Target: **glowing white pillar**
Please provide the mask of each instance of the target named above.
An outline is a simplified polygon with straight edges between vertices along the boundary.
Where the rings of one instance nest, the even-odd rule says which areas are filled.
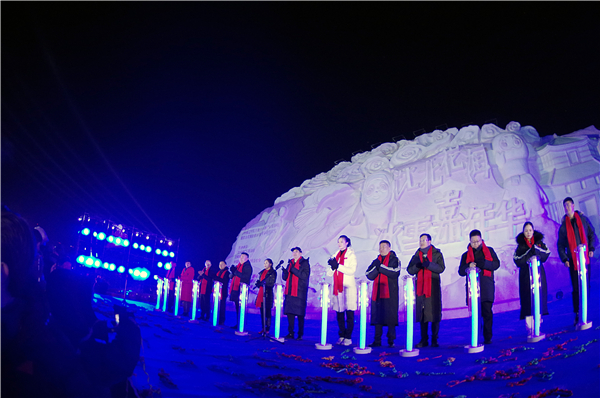
[[[214,306],[213,311],[213,326],[217,326],[217,322],[220,303],[222,286],[221,282],[217,281],[214,282],[213,293]]]
[[[189,322],[194,323],[198,323],[200,322],[196,320],[197,306],[197,301],[199,293],[199,283],[197,280],[193,280],[193,290],[192,313],[192,317],[190,321]]]
[[[404,293],[406,317],[406,323],[407,327],[406,334],[406,349],[400,350],[400,355],[404,357],[413,357],[419,355],[419,350],[413,347],[414,318],[415,310],[415,293],[414,284],[415,276],[409,275],[403,276],[404,286]]]
[[[180,302],[181,286],[182,281],[180,279],[176,279],[175,294],[175,300],[176,300],[175,304],[174,315],[177,316],[178,316],[179,306]]]
[[[326,343],[327,335],[327,323],[328,319],[329,299],[329,283],[322,283],[321,296],[322,315],[321,330],[321,342],[316,344],[315,343],[317,350],[328,350],[332,349],[332,345]]]
[[[239,326],[239,330],[235,332],[236,335],[243,336],[247,335],[248,333],[244,331],[245,314],[248,291],[248,285],[242,282],[240,290],[240,313]]]
[[[359,301],[358,301],[360,309],[360,327],[359,346],[352,349],[357,354],[367,354],[372,351],[372,347],[366,347],[366,335],[367,313],[369,296],[368,295],[368,286],[367,282],[361,282],[359,293]]]
[[[156,304],[155,311],[160,311],[160,305],[163,285],[163,281],[162,279],[158,279],[157,282],[157,300]]]
[[[479,277],[477,268],[467,268],[469,307],[471,314],[471,346],[465,346],[465,351],[469,353],[475,353],[484,351],[484,345],[478,345],[478,336],[479,314]]]
[[[579,288],[579,322],[576,326],[576,330],[586,330],[592,327],[592,322],[587,320],[588,298],[587,271],[585,254],[586,252],[586,245],[580,244],[577,248],[577,254],[579,258],[579,268],[578,272]]]
[[[282,308],[283,304],[283,284],[276,284],[276,291],[275,304],[276,308],[275,319],[275,334],[274,339],[283,342],[285,338],[280,337],[281,315]]]
[[[534,325],[533,334],[527,338],[528,342],[532,343],[540,341],[545,338],[545,334],[540,334],[541,313],[540,302],[540,284],[539,261],[538,256],[532,256],[529,261],[530,269],[530,282],[532,300],[531,300]]]
[[[163,280],[163,289],[164,293],[163,298],[163,306],[162,311],[165,312],[167,311],[167,303],[169,294],[170,286],[169,279],[165,277]]]

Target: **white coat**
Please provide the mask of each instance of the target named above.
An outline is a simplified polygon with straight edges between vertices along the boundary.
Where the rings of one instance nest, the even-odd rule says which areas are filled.
[[[352,247],[348,247],[345,253],[344,264],[339,264],[338,271],[344,274],[343,279],[343,292],[337,294],[337,296],[333,295],[333,281],[331,287],[331,297],[333,308],[336,312],[343,312],[347,310],[356,311],[357,309],[357,289],[354,275],[357,267],[357,259],[354,251]],[[334,276],[334,271],[330,269],[326,272],[328,276]],[[340,250],[338,250],[332,258],[336,258]]]

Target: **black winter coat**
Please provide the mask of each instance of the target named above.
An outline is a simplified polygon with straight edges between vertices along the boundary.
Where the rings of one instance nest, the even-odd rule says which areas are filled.
[[[243,264],[241,272],[237,271],[237,266],[233,265],[230,269],[233,276],[231,278],[231,283],[234,283],[236,277],[240,278],[240,283],[239,288],[240,290],[232,290],[230,294],[230,301],[235,302],[239,300],[240,295],[241,285],[242,283],[249,284],[253,273],[253,269],[249,260],[244,263]],[[247,287],[250,288],[250,286]]]
[[[222,283],[222,294],[220,300],[220,301],[224,301],[227,299],[228,295],[228,288],[230,276],[230,273],[228,268],[224,268],[223,270],[219,269],[215,275],[214,277],[214,281],[218,281]]]
[[[550,251],[543,241],[544,235],[538,231],[534,231],[534,245],[531,249],[526,243],[524,233],[520,233],[516,238],[517,246],[513,257],[516,265],[519,269],[519,294],[521,310],[520,311],[520,319],[533,315],[532,311],[530,282],[529,259],[533,256],[537,256],[540,263],[539,269],[540,277],[540,296],[541,312],[544,316],[548,314],[547,303],[547,286],[545,270],[543,264],[550,255]]]
[[[277,275],[276,271],[272,268],[267,271],[264,269],[258,273],[258,277],[255,284],[257,296],[261,286],[256,286],[261,280],[263,273],[267,272],[265,279],[260,283],[264,282],[263,291],[265,303],[265,308],[270,310],[273,306],[274,299],[273,292],[273,288],[276,282]]]
[[[416,297],[416,322],[440,322],[442,318],[442,306],[441,283],[440,275],[445,269],[445,265],[443,256],[440,250],[431,245],[432,251],[432,259],[427,269],[431,272],[431,296],[427,298],[424,294]],[[423,275],[423,269],[419,254],[419,248],[412,257],[407,268],[408,273],[412,275],[417,275],[417,284],[422,283]],[[423,254],[423,258],[426,259],[426,254]]]
[[[565,221],[568,217],[566,214],[562,219],[558,234],[557,247],[559,256],[562,262],[569,261],[570,265],[573,266],[573,258],[572,253],[570,253],[568,241],[567,232]],[[588,251],[594,252],[598,243],[594,228],[589,219],[583,214],[578,211],[575,211],[581,218],[583,228],[586,234],[588,246]],[[574,227],[575,236],[578,238],[579,234],[578,228]]]
[[[492,257],[492,261],[486,260],[483,251],[483,244],[476,249],[474,249],[474,261],[477,265],[480,271],[479,276],[481,301],[488,301],[493,302],[495,297],[495,288],[494,271],[500,268],[500,262],[493,248],[488,246],[488,248]],[[467,271],[468,265],[466,261],[468,251],[462,254],[458,272],[460,276],[467,276]],[[468,300],[468,284],[466,279],[465,284],[466,299]],[[483,270],[491,271],[491,276],[484,276]]]
[[[401,271],[400,262],[394,251],[390,251],[389,256],[390,256],[387,267],[381,263],[377,257],[366,270],[366,275],[368,279],[374,281],[380,273],[388,278],[389,298],[381,298],[380,293],[382,289],[378,289],[378,293],[376,298],[371,300],[371,319],[370,324],[375,325],[394,326],[398,325],[399,293],[399,288],[398,279]]]
[[[283,269],[282,277],[284,281],[287,281],[291,274],[298,278],[297,296],[293,296],[291,290],[291,281],[288,283],[284,292],[285,296],[284,307],[284,314],[289,315],[306,316],[307,298],[310,275],[310,267],[309,260],[301,257],[299,261],[299,270],[289,264],[294,260],[290,260],[287,267]]]

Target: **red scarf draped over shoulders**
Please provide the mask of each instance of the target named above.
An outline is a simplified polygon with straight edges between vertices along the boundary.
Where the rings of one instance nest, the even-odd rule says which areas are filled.
[[[389,288],[389,283],[388,278],[386,275],[379,273],[375,279],[373,284],[372,297],[372,301],[376,301],[378,298],[385,299],[390,299]],[[378,259],[382,265],[388,266],[389,264],[390,252],[384,258],[379,254]],[[377,296],[379,292],[379,297]]]
[[[336,269],[333,278],[334,282],[333,289],[333,294],[336,296],[343,291],[343,282],[344,274]],[[344,260],[347,249],[343,251],[339,251],[336,257],[337,263],[344,266]]]
[[[484,255],[485,259],[489,261],[493,261],[490,251],[485,244],[483,240],[482,241],[482,248]],[[466,262],[468,264],[472,262],[474,262],[474,252],[472,247],[469,243],[468,248]],[[492,272],[489,270],[483,270],[483,275],[488,277],[492,277]]]
[[[298,297],[298,286],[299,278],[290,271],[287,279],[286,284],[285,290],[286,294],[294,297]],[[298,271],[300,267],[299,263],[302,258],[301,256],[299,259],[294,262],[291,266],[292,267],[296,268]]]
[[[239,288],[241,280],[240,277],[234,275],[232,283],[230,286],[230,293],[233,291],[239,291]],[[243,265],[242,263],[238,263],[236,269],[238,272],[242,272]]]
[[[567,215],[565,215],[565,221],[567,233],[568,245],[573,259],[575,270],[580,270],[579,257],[577,253],[576,254],[577,249],[576,236],[571,221]],[[585,256],[586,264],[589,264],[589,256],[587,248],[588,244],[587,239],[581,218],[577,212],[575,212],[574,216],[582,245],[583,243],[586,247]]]
[[[259,308],[261,307],[263,299],[264,293],[264,285],[262,285],[259,290],[255,304],[256,307]],[[265,279],[268,272],[268,270],[264,269],[261,274],[260,281],[262,281]]]
[[[431,297],[431,289],[432,285],[431,280],[432,272],[424,268],[418,271],[417,278],[417,296],[424,295],[426,298]],[[427,257],[430,262],[432,261],[432,246],[430,245],[427,253]],[[421,263],[423,263],[423,255],[421,250],[419,248],[418,252]]]

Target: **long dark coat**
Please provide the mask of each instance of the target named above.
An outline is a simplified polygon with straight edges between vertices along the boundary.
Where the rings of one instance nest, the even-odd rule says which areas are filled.
[[[520,311],[520,319],[533,315],[532,312],[530,281],[529,260],[532,256],[538,256],[540,264],[539,268],[540,278],[540,298],[541,312],[544,316],[548,314],[547,301],[547,286],[545,270],[543,264],[550,255],[550,251],[547,246],[543,241],[544,235],[538,231],[534,231],[534,246],[530,249],[526,242],[524,234],[520,233],[516,238],[517,246],[513,257],[516,265],[519,269],[519,294],[521,310]]]
[[[241,289],[241,283],[249,284],[253,273],[253,269],[249,260],[242,264],[242,272],[237,271],[237,265],[232,265],[230,270],[233,275],[231,278],[232,285],[235,281],[235,277],[240,279],[239,289]],[[234,302],[239,301],[240,294],[240,290],[232,290],[230,293],[230,301]]]
[[[440,322],[442,318],[442,306],[441,283],[440,275],[445,269],[445,265],[443,256],[440,250],[431,245],[432,251],[432,259],[427,269],[431,272],[431,296],[427,297],[423,294],[416,297],[416,322]],[[419,248],[412,257],[407,268],[408,273],[412,275],[417,275],[417,284],[422,283],[423,273],[423,269],[417,267],[421,262],[419,254]],[[422,255],[425,259],[426,252]]]
[[[287,267],[283,269],[282,277],[284,281],[287,281],[291,274],[298,277],[298,283],[297,296],[293,296],[291,292],[285,291],[284,314],[291,315],[306,316],[307,298],[310,274],[310,265],[308,259],[301,257],[299,261],[299,269],[292,267],[289,262]],[[291,282],[288,287],[291,288]]]
[[[493,302],[495,298],[495,288],[494,271],[500,267],[500,262],[493,248],[487,246],[492,257],[492,261],[486,260],[483,251],[483,244],[476,249],[474,249],[474,261],[480,270],[479,276],[480,288],[480,296],[481,302],[488,301]],[[467,276],[467,271],[468,265],[466,261],[468,251],[462,254],[458,272],[460,276]],[[465,279],[465,284],[466,300],[468,297],[468,283]],[[484,276],[483,270],[491,271],[491,276]]]
[[[370,324],[375,325],[394,326],[398,325],[399,292],[398,281],[400,274],[400,262],[394,251],[390,251],[388,263],[387,267],[381,263],[377,257],[371,264],[366,271],[366,275],[368,279],[374,281],[379,274],[385,275],[388,279],[389,294],[390,298],[386,298],[376,297],[375,300],[371,299],[371,319]],[[381,290],[382,289],[378,289],[378,297]]]
[[[258,273],[257,282],[261,280],[263,273],[268,272],[264,280],[265,284],[263,288],[263,298],[265,301],[265,309],[272,309],[274,300],[273,289],[276,282],[277,275],[276,271],[272,268],[267,271],[264,269]],[[258,293],[261,288],[257,288],[256,292],[258,298]]]
[[[200,289],[200,294],[202,294],[202,285],[206,286],[205,290],[205,294],[211,295],[216,274],[218,270],[218,266],[212,266],[212,264],[207,273],[205,266],[204,273],[199,278],[201,284]]]

